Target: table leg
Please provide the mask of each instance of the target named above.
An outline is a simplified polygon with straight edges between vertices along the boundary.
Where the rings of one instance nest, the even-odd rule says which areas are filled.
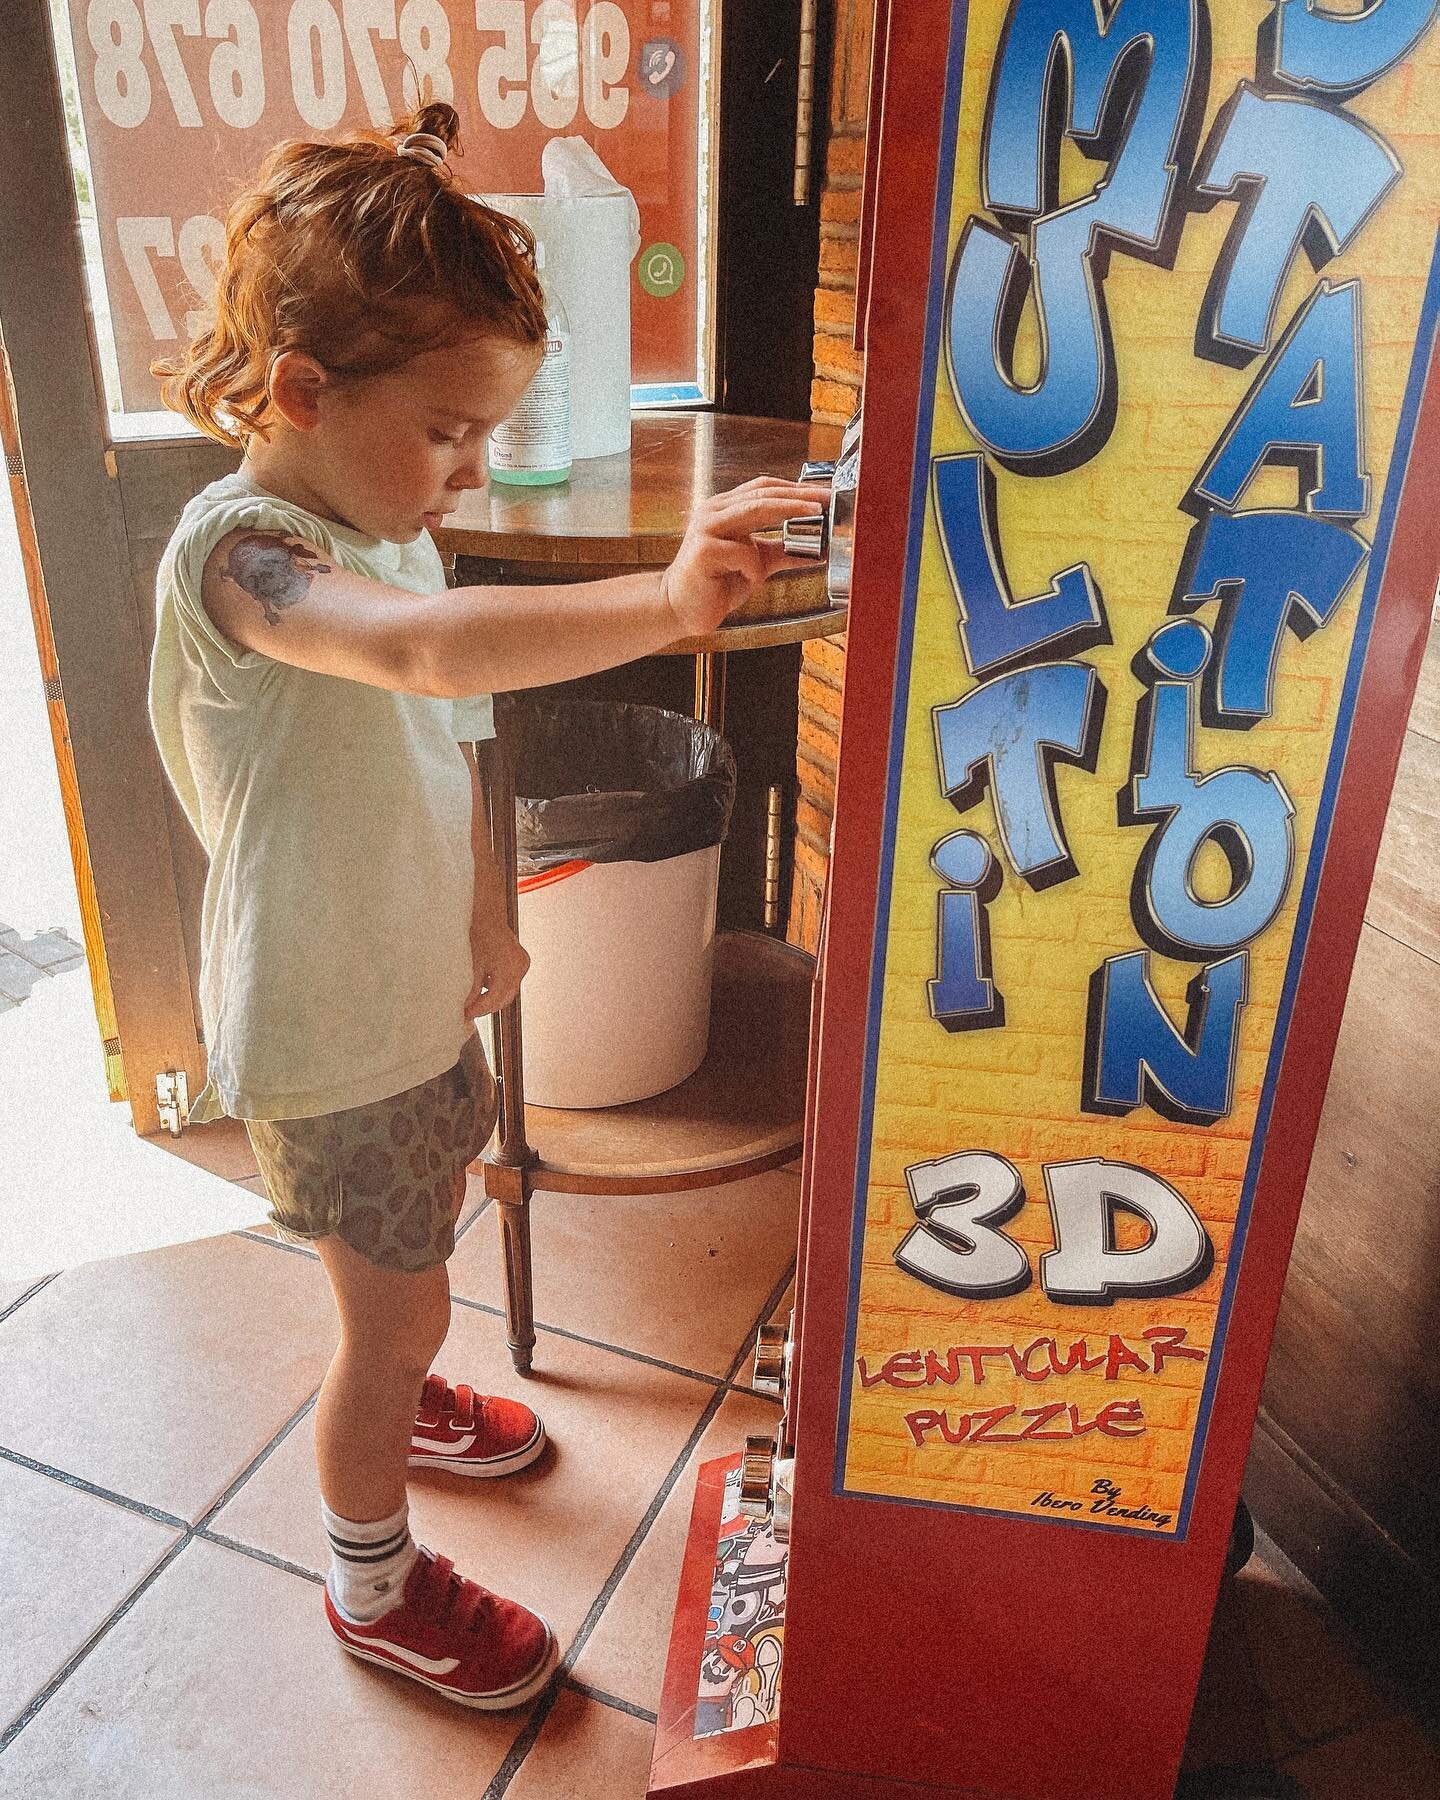
[[[526,1137],[525,1125],[520,1000],[519,995],[495,1016],[496,1076],[500,1094],[499,1136],[485,1157],[485,1192],[496,1201],[502,1251],[507,1337],[514,1365],[521,1374],[530,1372],[535,1342],[529,1210],[532,1168],[538,1158]],[[518,927],[518,908],[513,739],[507,729],[503,697],[497,697],[497,736],[481,756],[480,767],[493,852],[507,898],[507,913],[512,930]]]
[[[722,652],[702,652],[696,655],[694,716],[723,734],[725,716],[726,654]]]

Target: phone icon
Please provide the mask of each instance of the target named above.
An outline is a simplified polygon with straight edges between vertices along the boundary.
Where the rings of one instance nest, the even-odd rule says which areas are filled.
[[[682,48],[673,38],[657,37],[647,41],[641,46],[636,65],[636,76],[643,90],[655,98],[663,99],[673,94],[683,85],[686,75],[686,60]]]

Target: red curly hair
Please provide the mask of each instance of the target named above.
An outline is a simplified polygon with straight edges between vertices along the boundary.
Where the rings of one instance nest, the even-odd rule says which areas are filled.
[[[335,142],[285,142],[270,152],[255,182],[234,199],[225,218],[226,251],[209,322],[179,359],[152,364],[165,403],[212,437],[235,447],[268,433],[268,377],[275,356],[289,349],[313,356],[332,376],[362,378],[390,372],[422,351],[481,332],[538,347],[545,340],[546,303],[535,271],[534,238],[525,226],[462,192],[450,167],[397,152],[404,136],[422,131],[458,148],[458,114],[447,104],[431,102],[382,132],[357,132]]]

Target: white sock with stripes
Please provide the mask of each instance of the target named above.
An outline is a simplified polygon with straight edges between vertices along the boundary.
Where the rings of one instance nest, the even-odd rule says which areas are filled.
[[[332,1555],[328,1585],[333,1603],[354,1622],[368,1623],[399,1604],[407,1577],[419,1554],[408,1527],[408,1502],[388,1519],[366,1522],[348,1520],[330,1511],[322,1502],[322,1515]]]

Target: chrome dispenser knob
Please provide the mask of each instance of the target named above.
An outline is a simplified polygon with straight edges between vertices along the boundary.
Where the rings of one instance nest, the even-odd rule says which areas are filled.
[[[786,1545],[790,1540],[795,1462],[793,1456],[776,1458],[774,1465],[772,1488],[770,1529],[777,1544]]]
[[[823,515],[808,515],[785,520],[783,528],[783,547],[787,555],[823,561],[827,553],[827,518]]]
[[[754,1387],[761,1392],[778,1396],[783,1392],[789,1368],[789,1336],[787,1324],[776,1322],[761,1325],[754,1355]]]
[[[832,603],[849,602],[853,559],[854,522],[856,496],[860,466],[862,414],[858,408],[845,430],[833,480],[827,540],[828,568],[828,592]]]
[[[829,483],[833,477],[836,469],[836,461],[815,459],[804,462],[798,477],[799,483]]]
[[[775,1456],[775,1442],[771,1436],[747,1436],[741,1464],[739,1504],[741,1512],[750,1518],[767,1519],[771,1509],[771,1482]]]

